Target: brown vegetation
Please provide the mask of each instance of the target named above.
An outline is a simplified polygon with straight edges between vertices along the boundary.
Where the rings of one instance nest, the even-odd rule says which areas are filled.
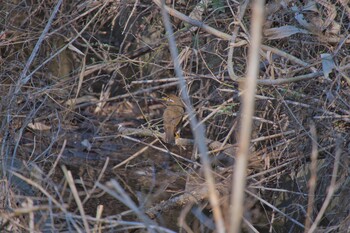
[[[248,52],[253,39],[250,29],[252,24],[252,3],[220,0],[204,1],[166,1],[165,11],[169,14],[179,54],[178,58],[186,83],[186,88],[180,88],[176,64],[171,56],[168,40],[169,30],[165,29],[161,11],[161,1],[66,1],[4,0],[0,5],[0,140],[0,232],[126,232],[212,232],[230,228],[235,207],[230,205],[232,195],[239,191],[232,188],[236,157],[240,152],[242,113],[241,97],[249,83],[245,83],[248,66]],[[350,143],[350,110],[349,45],[350,9],[345,1],[276,1],[266,1],[255,103],[248,163],[242,226],[242,231],[269,232],[345,232],[350,230],[350,192],[349,165]],[[200,128],[189,124],[189,116],[185,115],[179,129],[180,135],[175,145],[165,144],[162,117],[164,109],[163,95],[184,93],[188,95],[195,112],[198,119],[205,127],[205,140],[201,140],[209,149],[210,167],[198,150],[194,137]],[[215,183],[215,190],[211,190],[207,171]]]

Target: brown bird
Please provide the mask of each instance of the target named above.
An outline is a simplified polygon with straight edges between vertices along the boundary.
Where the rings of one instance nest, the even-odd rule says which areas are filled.
[[[164,98],[166,102],[166,108],[163,114],[163,119],[165,135],[165,142],[170,144],[174,144],[175,142],[175,131],[177,126],[180,122],[181,121],[185,111],[184,110],[184,106],[180,98],[177,96],[173,94],[169,94],[168,96]]]

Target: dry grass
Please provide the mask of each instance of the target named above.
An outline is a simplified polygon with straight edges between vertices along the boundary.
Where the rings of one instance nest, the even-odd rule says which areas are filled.
[[[241,96],[248,95],[244,85],[245,77],[252,68],[247,66],[251,39],[252,5],[226,1],[168,1],[165,10],[170,16],[173,33],[165,29],[161,11],[161,1],[136,1],[40,1],[5,1],[0,7],[0,124],[1,153],[0,158],[0,232],[116,232],[120,231],[145,232],[224,232],[232,224],[230,205],[232,193],[237,195],[239,185],[232,185],[236,156],[242,154],[239,144],[245,131],[251,137],[247,167],[241,170],[246,174],[243,207],[243,221],[238,231],[271,232],[346,232],[350,230],[349,203],[350,106],[349,43],[350,10],[344,1],[311,1],[306,5],[292,1],[270,1],[266,3],[262,42],[259,52],[260,57],[255,98],[255,110],[250,127],[243,127]],[[190,118],[185,115],[177,145],[165,145],[162,140],[162,95],[175,92],[183,95]],[[195,120],[205,126],[202,133]],[[175,40],[176,44],[167,43],[169,38]],[[240,216],[233,215],[237,223]]]

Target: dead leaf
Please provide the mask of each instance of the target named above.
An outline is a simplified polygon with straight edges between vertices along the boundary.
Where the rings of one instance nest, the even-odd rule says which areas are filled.
[[[65,105],[70,106],[70,107],[74,105],[78,105],[82,103],[98,102],[97,101],[99,100],[96,97],[92,96],[82,96],[82,97],[70,99],[65,102]]]
[[[52,127],[39,122],[35,122],[37,123],[32,124],[34,123],[30,123],[29,122],[28,127],[34,130],[44,131],[45,130],[50,130],[51,128]]]
[[[335,64],[332,55],[327,53],[323,53],[322,55],[321,53],[322,64],[322,68],[324,75],[325,78],[328,79],[329,79],[329,75],[333,70],[335,68]]]
[[[288,26],[284,26],[276,28],[266,29],[264,32],[265,36],[270,40],[279,39],[285,38],[295,34],[300,33],[308,34],[310,33],[306,30],[298,28],[294,26],[292,26],[286,25]]]

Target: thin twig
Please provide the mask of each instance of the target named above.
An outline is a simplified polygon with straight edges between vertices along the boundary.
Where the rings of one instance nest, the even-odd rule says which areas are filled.
[[[82,204],[81,200],[79,196],[78,191],[75,185],[73,177],[70,171],[67,170],[65,166],[63,166],[62,169],[65,176],[66,180],[68,183],[74,198],[77,205],[82,218],[85,230],[85,232],[90,233],[90,229],[89,224],[86,217],[85,211]]]
[[[328,189],[327,195],[318,214],[310,228],[308,232],[308,233],[312,233],[315,232],[317,227],[321,220],[327,208],[330,203],[333,196],[338,186],[336,183],[337,176],[339,165],[340,156],[342,151],[339,147],[341,147],[338,145],[335,156],[333,171],[332,173],[330,185]]]
[[[146,145],[148,146],[143,147],[143,148],[132,155],[128,158],[118,164],[113,167],[113,169],[119,168],[120,167],[126,164],[132,160],[136,158],[150,148],[150,146]],[[159,141],[159,139],[156,139],[149,144],[152,145]]]
[[[256,87],[259,65],[259,52],[262,35],[262,29],[264,18],[264,1],[260,0],[256,0],[253,5],[251,33],[252,34],[251,45],[249,51],[249,59],[247,69],[247,78],[244,84],[245,93],[243,95],[243,106],[241,119],[243,120],[240,127],[239,149],[236,158],[236,162],[233,176],[231,204],[230,233],[237,233],[241,231],[241,224],[243,213],[244,193],[246,181],[246,172],[249,156],[249,150],[252,127],[252,118],[254,111]]]
[[[305,229],[304,231],[305,233],[309,231],[311,225],[312,217],[314,206],[315,195],[317,180],[317,163],[318,151],[318,147],[317,143],[314,143],[317,141],[316,134],[316,129],[314,124],[311,124],[310,129],[311,136],[315,138],[312,142],[312,152],[311,156],[310,173],[310,178],[308,184],[309,185],[308,202],[306,215],[305,222]]]
[[[30,79],[31,78],[33,73],[27,75],[29,68],[36,56],[42,43],[44,40],[52,24],[53,20],[55,17],[63,1],[64,0],[59,0],[56,5],[47,23],[38,40],[28,60],[27,61],[25,66],[21,74],[17,84],[16,87],[14,94],[17,94],[23,85],[27,83]]]
[[[220,207],[219,199],[215,185],[215,182],[212,173],[209,160],[207,147],[205,143],[205,133],[203,125],[199,124],[189,98],[187,88],[182,69],[181,70],[180,63],[178,57],[178,53],[174,36],[168,13],[165,9],[167,8],[164,4],[160,4],[161,9],[164,23],[167,33],[169,42],[169,47],[174,65],[175,72],[180,81],[179,88],[182,92],[181,93],[183,101],[184,101],[189,118],[192,131],[201,156],[201,160],[203,164],[205,177],[208,187],[209,195],[209,199],[213,212],[214,219],[216,224],[216,229],[218,233],[225,233],[225,227],[222,213]],[[152,0],[158,4],[161,2],[158,0]]]

